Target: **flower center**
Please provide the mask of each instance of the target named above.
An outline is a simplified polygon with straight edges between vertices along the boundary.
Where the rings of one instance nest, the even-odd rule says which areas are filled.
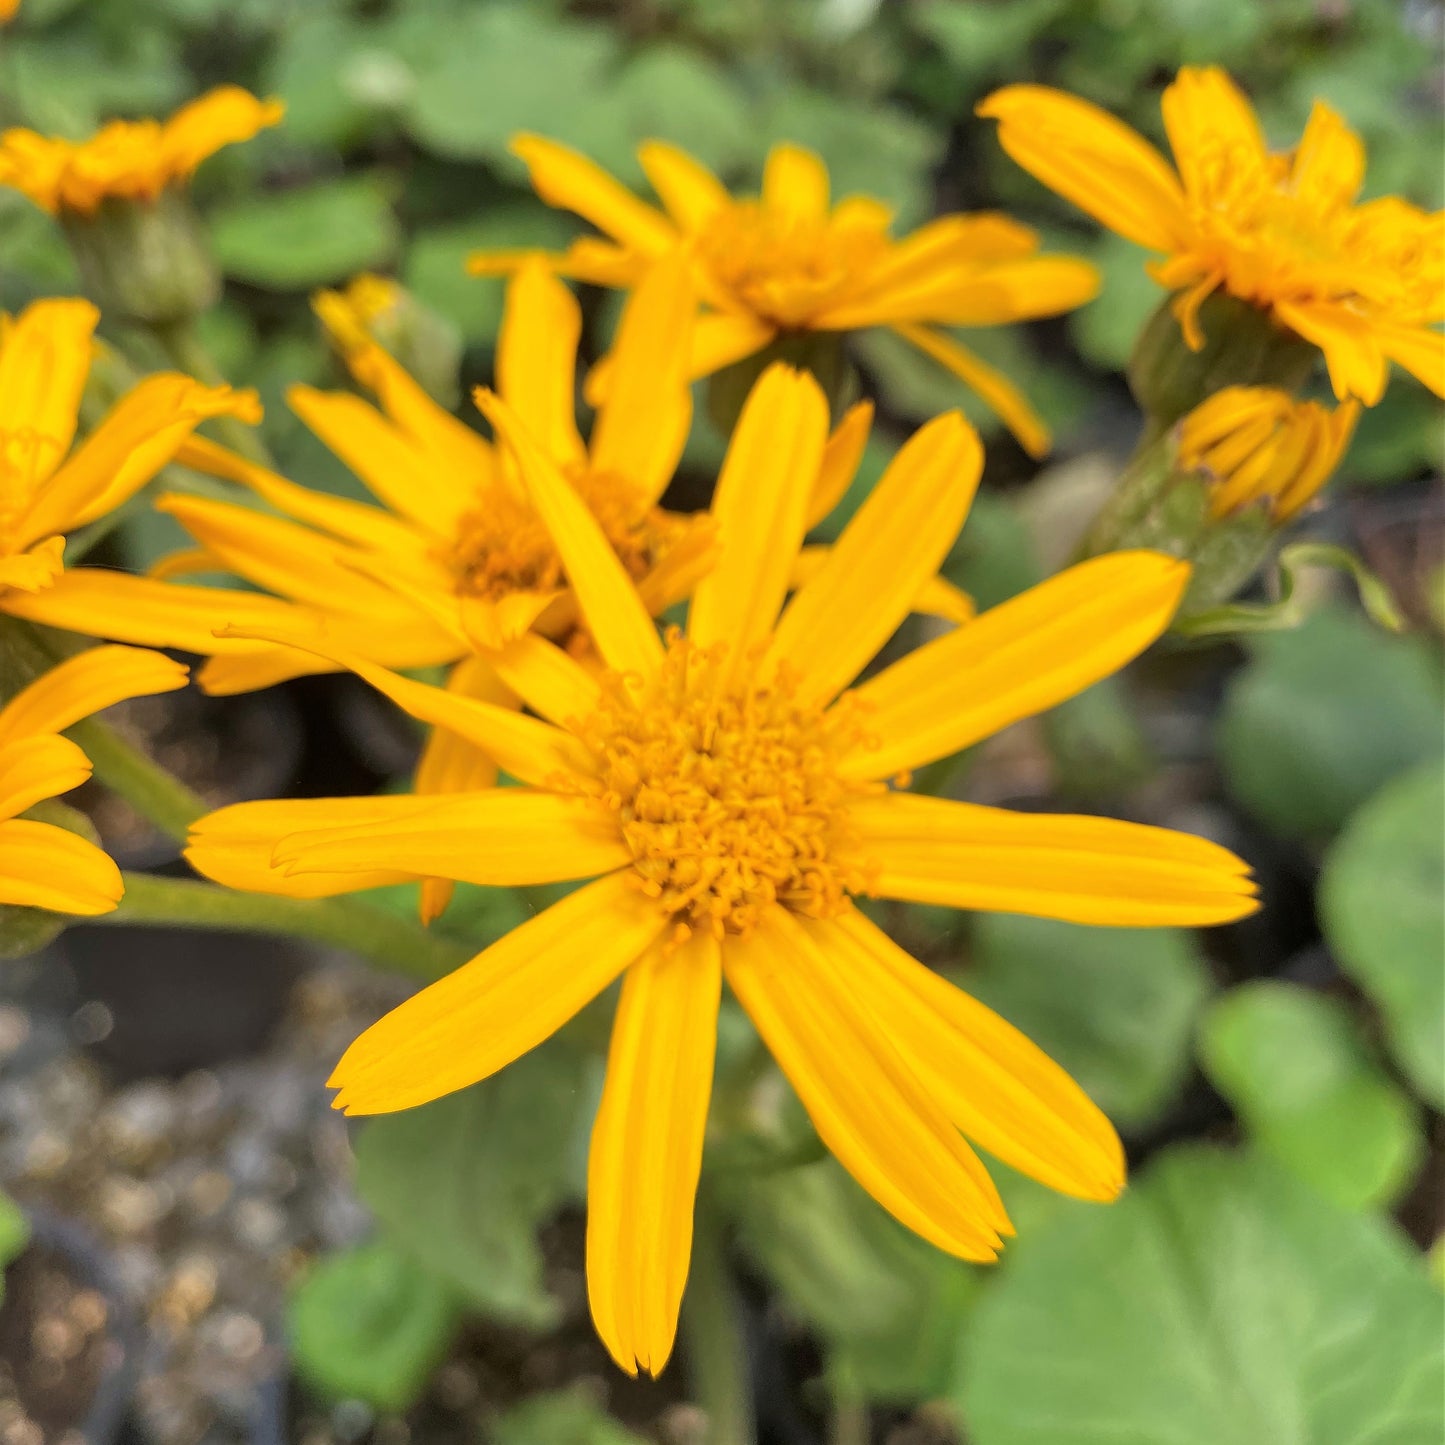
[[[782,213],[755,201],[738,202],[717,214],[698,238],[700,260],[716,282],[748,310],[785,328],[800,325],[829,304],[841,299],[849,287],[888,249],[884,230],[853,224],[841,227],[830,218],[817,221]]]
[[[599,757],[599,801],[616,813],[641,887],[675,921],[679,939],[702,927],[720,938],[725,933],[746,934],[774,903],[811,917],[830,917],[843,910],[848,894],[867,891],[870,870],[862,858],[846,806],[850,798],[878,787],[841,779],[837,759],[867,738],[854,700],[846,697],[828,711],[796,701],[794,680],[784,669],[767,685],[724,686],[721,669],[726,647],[699,648],[673,631],[657,678],[642,687],[634,676],[607,675],[599,707],[578,731]]]
[[[566,586],[565,568],[548,531],[532,508],[498,488],[489,491],[484,501],[462,516],[447,562],[455,577],[458,594],[495,601],[519,591],[556,591]],[[634,484],[616,473],[595,472],[573,463],[565,473],[592,512],[634,582],[647,574],[674,541],[682,521],[642,503]]]

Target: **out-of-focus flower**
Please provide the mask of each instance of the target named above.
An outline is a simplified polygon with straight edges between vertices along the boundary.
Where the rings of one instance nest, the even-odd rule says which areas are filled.
[[[222,86],[181,108],[168,120],[111,121],[83,143],[45,136],[21,127],[0,133],[0,183],[23,192],[37,205],[53,214],[74,213],[90,217],[106,198],[153,202],[166,188],[187,180],[205,159],[226,145],[246,140],[280,120],[285,108],[278,100],[261,101],[236,86]]]
[[[91,776],[91,763],[77,745],[59,734],[80,720],[121,700],[175,690],[186,684],[187,668],[157,652],[107,645],[75,655],[28,685],[0,710],[0,903],[38,908],[67,914],[92,915],[113,911],[124,892],[122,878],[113,860],[93,843],[64,827],[18,816],[36,804],[70,791]]]
[[[435,875],[501,885],[594,879],[386,1017],[352,1044],[333,1075],[337,1106],[358,1115],[407,1109],[482,1079],[533,1047],[621,975],[624,979],[589,1169],[588,1271],[593,1321],[621,1367],[659,1372],[669,1355],[685,1280],[724,974],[797,1091],[825,1143],[888,1210],[937,1246],[967,1259],[991,1260],[1011,1227],[988,1174],[961,1136],[1056,1188],[1109,1200],[1123,1184],[1123,1155],[1110,1124],[1061,1070],[1007,1024],[902,952],[852,904],[856,893],[1120,925],[1222,923],[1257,907],[1245,864],[1200,838],[1108,819],[1025,815],[895,791],[887,781],[1075,694],[1136,655],[1166,627],[1189,575],[1188,565],[1153,553],[1121,553],[1082,564],[931,642],[848,691],[952,545],[979,480],[983,453],[973,429],[955,412],[926,425],[901,451],[818,571],[783,605],[828,441],[828,401],[811,377],[777,364],[765,373],[744,408],[712,505],[721,556],[694,591],[686,630],[660,640],[646,601],[531,424],[493,395],[480,404],[520,460],[520,478],[555,540],[605,670],[600,676],[535,634],[500,655],[496,671],[537,716],[457,697],[354,658],[333,654],[416,717],[466,736],[524,785],[434,799],[382,798],[241,804],[200,820],[187,854],[200,870],[224,882],[300,894],[383,876]]]
[[[254,392],[206,387],[179,373],[160,373],[147,377],[125,394],[81,443],[72,448],[99,313],[88,301],[61,299],[36,301],[16,318],[0,318],[0,612],[90,635],[152,645],[210,651],[212,629],[228,621],[276,622],[278,604],[270,599],[166,587],[159,582],[94,567],[64,568],[65,534],[100,519],[127,501],[173,458],[183,441],[207,418],[226,414],[254,423],[262,414]],[[213,597],[227,602],[223,612],[206,606]]]
[[[900,240],[890,236],[891,211],[875,199],[851,195],[830,206],[829,174],[819,157],[795,144],[778,145],[768,154],[760,196],[734,199],[708,169],[673,145],[649,141],[638,156],[665,210],[646,204],[583,155],[539,136],[522,135],[511,146],[529,167],[533,186],[546,203],[573,211],[599,228],[607,239],[581,238],[553,262],[568,274],[606,286],[634,288],[659,257],[681,247],[690,258],[703,311],[695,330],[690,372],[697,378],[751,356],[782,337],[889,327],[957,375],[993,409],[1032,455],[1048,450],[1048,431],[1017,387],[941,328],[995,326],[1067,311],[1091,299],[1099,289],[1095,268],[1076,257],[1039,255],[1034,231],[1002,214],[945,215]],[[473,256],[468,266],[477,275],[513,269],[534,251],[490,251]]]
[[[0,0],[0,24],[6,23],[13,18],[18,11],[21,0]]]
[[[1110,228],[1165,258],[1150,265],[1151,274],[1175,296],[1171,306],[1191,350],[1205,346],[1199,307],[1219,289],[1257,309],[1322,351],[1336,396],[1374,405],[1384,393],[1390,360],[1397,362],[1439,395],[1445,395],[1445,335],[1432,327],[1445,318],[1445,213],[1430,214],[1396,196],[1357,204],[1365,167],[1363,144],[1331,108],[1317,101],[1298,145],[1287,153],[1270,152],[1248,102],[1223,70],[1185,67],[1163,94],[1162,108],[1175,166],[1133,130],[1090,102],[1033,84],[1007,86],[984,100],[977,113],[999,120],[999,140],[1014,161]],[[1270,379],[1235,375],[1234,381]]]
[[[1179,467],[1204,473],[1210,481],[1210,506],[1213,517],[1221,519],[1262,501],[1276,524],[1285,522],[1309,502],[1332,475],[1349,444],[1360,409],[1353,399],[1333,409],[1312,401],[1298,401],[1281,391],[1266,387],[1231,387],[1219,392],[1188,414],[1178,426],[1177,455]]]

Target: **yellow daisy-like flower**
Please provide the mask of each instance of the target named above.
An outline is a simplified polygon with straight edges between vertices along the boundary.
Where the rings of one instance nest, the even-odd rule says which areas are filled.
[[[811,332],[842,332],[888,326],[962,379],[993,409],[1032,455],[1044,454],[1049,432],[1017,387],[940,327],[988,327],[1064,312],[1091,300],[1099,288],[1096,269],[1075,257],[1038,255],[1039,239],[1031,229],[999,213],[945,215],[898,241],[890,236],[891,210],[874,199],[852,195],[830,205],[830,177],[818,156],[794,144],[777,145],[768,156],[759,197],[734,198],[706,167],[672,145],[652,140],[639,148],[639,159],[664,208],[650,206],[576,151],[535,135],[516,137],[511,148],[528,165],[534,189],[547,204],[574,211],[607,236],[577,240],[556,262],[568,274],[606,286],[634,288],[659,257],[681,246],[692,260],[698,293],[706,308],[695,330],[690,374],[699,378],[760,351],[776,338]],[[477,275],[509,270],[533,253],[496,251],[475,254],[468,266]]]
[[[186,181],[205,159],[226,145],[250,139],[260,130],[280,122],[285,107],[277,100],[261,101],[236,86],[222,86],[184,106],[168,120],[111,121],[86,141],[77,143],[15,127],[0,134],[0,183],[18,190],[47,212],[91,215],[109,196],[135,201],[154,201],[166,187]]]
[[[1445,395],[1445,335],[1430,328],[1445,318],[1445,213],[1429,214],[1395,196],[1357,204],[1364,173],[1364,146],[1333,109],[1317,101],[1298,145],[1287,154],[1269,151],[1250,103],[1222,70],[1185,67],[1163,94],[1162,111],[1176,166],[1133,130],[1088,101],[1044,87],[1017,84],[995,92],[978,107],[978,114],[999,120],[999,142],[1027,171],[1118,233],[1165,257],[1150,272],[1171,292],[1187,345],[1197,350],[1204,345],[1197,314],[1201,303],[1218,288],[1257,307],[1322,351],[1336,395],[1374,405],[1385,392],[1389,361],[1396,361],[1439,395]]]
[[[1088,1198],[1111,1199],[1123,1184],[1123,1153],[1108,1121],[1066,1075],[1009,1025],[903,953],[851,903],[857,893],[1112,924],[1204,924],[1242,917],[1256,907],[1246,865],[1213,842],[1104,818],[1030,816],[895,791],[885,782],[1077,693],[1142,650],[1166,627],[1189,575],[1188,565],[1155,553],[1119,553],[1084,563],[916,650],[848,692],[953,543],[981,475],[981,446],[956,412],[925,426],[901,451],[821,567],[783,606],[828,442],[828,402],[811,376],[773,365],[745,404],[713,504],[721,559],[694,591],[686,632],[660,640],[648,608],[592,516],[527,424],[498,397],[480,397],[556,542],[606,671],[599,676],[535,634],[499,654],[496,669],[536,716],[469,700],[337,655],[402,708],[481,747],[524,785],[430,799],[388,797],[240,805],[200,820],[187,856],[219,881],[298,893],[434,873],[496,886],[593,879],[394,1011],[354,1042],[335,1070],[336,1106],[360,1115],[410,1108],[486,1077],[540,1042],[621,975],[624,979],[590,1158],[587,1263],[593,1321],[621,1367],[659,1372],[669,1356],[685,1280],[724,976],[788,1076],[824,1141],[886,1209],[939,1247],[966,1259],[992,1260],[1011,1227],[988,1174],[963,1137],[1058,1189]]]
[[[91,763],[77,745],[59,734],[94,712],[126,699],[175,690],[186,684],[187,668],[158,653],[129,647],[105,646],[75,655],[32,683],[0,709],[0,903],[40,908],[68,914],[92,915],[113,911],[124,892],[121,875],[112,859],[92,842],[60,826],[18,816],[36,804],[70,791],[91,776]]]
[[[1297,401],[1286,393],[1270,387],[1229,387],[1213,395],[1182,419],[1177,431],[1177,456],[1181,467],[1206,473],[1212,479],[1211,508],[1216,518],[1235,513],[1255,503],[1265,501],[1275,522],[1284,523],[1312,499],[1333,473],[1350,442],[1360,408],[1353,399],[1332,410],[1313,401]]]
[[[87,301],[66,299],[36,301],[16,318],[0,317],[0,612],[83,633],[157,646],[192,647],[225,621],[276,625],[280,616],[270,599],[233,597],[224,613],[197,613],[211,595],[202,589],[166,589],[163,584],[94,567],[64,568],[65,533],[97,521],[127,501],[163,467],[200,422],[223,413],[254,423],[261,412],[254,393],[206,387],[179,373],[149,375],[120,399],[85,439],[72,449],[81,399],[89,370],[98,311]],[[190,618],[179,634],[171,619]]]

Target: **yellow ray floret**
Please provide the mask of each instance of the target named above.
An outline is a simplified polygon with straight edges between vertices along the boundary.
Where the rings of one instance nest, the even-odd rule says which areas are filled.
[[[1270,387],[1229,387],[1208,398],[1178,423],[1177,453],[1180,466],[1204,473],[1211,480],[1211,510],[1219,518],[1263,502],[1276,522],[1284,522],[1297,513],[1326,484],[1349,445],[1360,407],[1353,399],[1332,410],[1313,401],[1297,401],[1286,393]]]
[[[276,625],[283,614],[272,600],[232,594],[222,610],[210,605],[221,595],[204,589],[163,587],[160,583],[92,567],[64,567],[65,534],[102,518],[126,502],[163,468],[200,423],[219,414],[257,422],[261,411],[255,393],[202,385],[178,373],[148,376],[117,402],[78,446],[73,446],[98,313],[86,300],[36,301],[16,318],[0,317],[0,611],[68,630],[148,645],[210,650],[213,629],[229,621]]]
[[[994,326],[1069,311],[1095,296],[1098,276],[1090,265],[1073,257],[1039,255],[1037,234],[1007,217],[991,213],[942,216],[900,240],[890,236],[891,212],[877,200],[851,195],[831,204],[828,172],[816,154],[792,144],[778,145],[767,158],[760,195],[734,198],[707,168],[672,145],[648,141],[638,155],[663,209],[640,200],[592,162],[566,146],[530,134],[512,142],[542,199],[591,221],[606,237],[579,240],[556,262],[566,273],[607,286],[636,287],[657,259],[680,248],[689,258],[703,308],[693,337],[690,372],[701,377],[759,351],[779,336],[890,327],[949,369],[980,395],[1033,455],[1042,455],[1049,445],[1047,429],[1017,387],[940,328]],[[528,252],[487,252],[474,255],[469,266],[477,274],[510,270],[527,260]]]
[[[1445,318],[1445,213],[1428,213],[1395,196],[1359,203],[1365,152],[1358,138],[1329,106],[1317,101],[1297,147],[1285,153],[1268,150],[1251,105],[1223,70],[1185,67],[1163,95],[1163,115],[1175,165],[1126,125],[1085,100],[1041,86],[1006,86],[979,105],[978,114],[999,120],[999,141],[1016,162],[1110,228],[1164,257],[1150,268],[1156,279],[1175,295],[1174,310],[1192,349],[1203,346],[1197,311],[1204,300],[1219,288],[1262,309],[1322,351],[1337,398],[1376,404],[1385,390],[1389,361],[1397,362],[1439,395],[1445,395],[1445,335],[1433,328]]]
[[[1239,918],[1257,907],[1247,867],[1222,847],[1192,836],[1102,818],[1027,816],[898,792],[897,776],[1066,699],[1128,662],[1167,627],[1189,578],[1188,565],[1152,552],[1118,553],[1086,563],[924,645],[853,691],[848,686],[910,609],[915,585],[934,573],[966,517],[983,461],[975,432],[956,412],[933,421],[905,446],[833,550],[787,598],[828,436],[827,403],[811,376],[773,365],[748,399],[712,505],[721,557],[695,589],[687,629],[658,640],[636,586],[528,422],[494,396],[482,405],[519,461],[519,478],[554,536],[604,670],[593,671],[536,635],[498,667],[535,716],[431,687],[332,651],[407,711],[489,750],[524,786],[434,800],[346,800],[236,805],[198,823],[187,856],[210,877],[283,893],[394,874],[495,882],[592,880],[387,1016],[348,1048],[333,1076],[337,1107],[359,1115],[409,1108],[486,1077],[541,1041],[618,977],[624,980],[589,1167],[588,1282],[595,1326],[623,1369],[659,1371],[670,1353],[688,1262],[721,978],[726,976],[831,1149],[886,1209],[942,1249],[971,1260],[992,1259],[1011,1229],[996,1190],[966,1138],[1054,1187],[1088,1199],[1112,1199],[1124,1182],[1123,1154],[1109,1122],[1065,1074],[1008,1024],[901,952],[853,904],[863,894],[1115,924],[1201,924]]]
[[[260,101],[236,86],[221,86],[178,110],[169,120],[111,121],[86,141],[77,143],[15,127],[0,134],[0,184],[17,189],[51,214],[74,213],[90,216],[107,198],[153,202],[166,187],[185,182],[206,158],[225,146],[248,139],[281,119],[285,107],[277,100]]]
[[[74,656],[30,684],[0,710],[0,903],[40,908],[68,914],[91,915],[113,911],[123,894],[122,876],[107,854],[83,837],[57,825],[18,816],[36,804],[69,791],[90,777],[91,764],[79,747],[61,735],[65,729],[93,713],[125,699],[175,690],[185,684],[188,669],[157,652],[107,645]]]

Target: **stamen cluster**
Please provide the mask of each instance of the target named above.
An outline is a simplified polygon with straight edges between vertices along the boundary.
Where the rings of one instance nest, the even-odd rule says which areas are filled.
[[[797,701],[795,679],[785,668],[760,685],[745,675],[736,685],[725,680],[726,647],[700,648],[673,632],[659,676],[640,690],[636,677],[607,676],[600,706],[580,730],[599,758],[600,802],[617,813],[642,890],[675,919],[679,939],[700,927],[717,936],[749,933],[767,907],[778,903],[809,917],[831,917],[843,909],[848,894],[866,891],[869,875],[847,813],[848,799],[871,786],[841,779],[836,760],[867,736],[849,699],[828,711]]]

